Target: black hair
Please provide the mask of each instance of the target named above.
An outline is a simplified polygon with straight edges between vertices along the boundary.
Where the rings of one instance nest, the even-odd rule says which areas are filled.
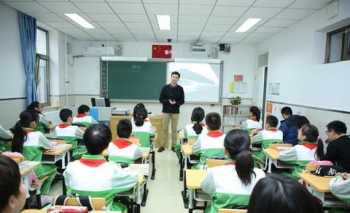
[[[266,121],[266,123],[268,123],[270,127],[275,128],[278,126],[278,118],[272,115],[268,115],[270,116],[267,116]]]
[[[283,107],[281,110],[281,114],[284,115],[288,115],[289,116],[293,114],[292,109],[291,108],[286,106],[287,107]]]
[[[110,131],[109,127],[103,124],[95,124],[86,129],[86,130],[83,137],[83,141],[85,142],[86,147],[89,154],[96,155],[101,154],[108,146],[108,145],[112,138],[111,129]]]
[[[61,110],[60,111],[59,115],[60,119],[64,122],[67,122],[68,118],[73,116],[73,114],[72,110],[65,108]]]
[[[1,213],[5,209],[8,204],[9,200],[12,195],[17,196],[20,192],[21,177],[18,165],[15,161],[8,157],[3,155],[0,155],[0,189],[1,187],[0,194],[0,211]]]
[[[309,119],[308,121],[307,117],[300,115],[295,115],[295,123],[297,128],[300,129],[303,125],[308,124],[310,124]]]
[[[41,112],[36,110],[38,108],[40,108],[40,102],[36,101],[33,101],[32,103],[27,106],[26,110],[30,110],[35,111],[40,114],[41,114]]]
[[[147,111],[144,105],[141,103],[142,104],[138,104],[134,107],[133,114],[133,118],[136,126],[143,126],[144,122],[144,121],[147,117],[148,112]]]
[[[172,75],[176,75],[180,78],[181,77],[180,73],[176,71],[174,71],[171,73],[171,77]]]
[[[85,105],[80,105],[78,108],[78,113],[80,114],[85,113],[90,111],[90,110],[89,106]]]
[[[120,120],[117,126],[117,133],[120,138],[129,138],[132,132],[132,125],[130,121],[131,120],[125,119],[121,119],[123,120]]]
[[[319,132],[316,126],[315,126],[311,124],[304,124],[301,128],[300,130],[303,136],[305,136],[305,140],[312,143],[316,143],[318,144],[316,149],[315,158],[318,159],[322,159],[324,155],[323,148],[323,142],[319,137]]]
[[[195,122],[192,128],[195,132],[197,135],[201,133],[203,129],[203,125],[202,127],[201,122],[203,121],[205,114],[205,113],[204,109],[200,107],[197,107],[193,109],[191,117],[191,121],[194,122]]]
[[[323,213],[324,211],[322,207],[321,202],[316,198],[311,195],[305,187],[296,181],[288,177],[283,176],[274,174],[272,174],[258,181],[253,190],[250,199],[248,207],[248,213],[315,213]]]
[[[256,175],[254,171],[254,161],[251,152],[249,151],[250,147],[250,139],[249,135],[247,131],[238,129],[234,129],[229,132],[226,136],[224,140],[224,146],[229,155],[232,160],[235,160],[235,168],[239,178],[244,185],[249,185],[252,180],[252,176]]]
[[[221,118],[219,114],[215,112],[210,112],[212,113],[208,113],[205,118],[206,124],[209,130],[219,130],[221,126]]]
[[[12,151],[22,153],[23,151],[23,144],[26,139],[26,131],[22,128],[30,128],[30,126],[31,122],[35,121],[37,123],[39,119],[38,113],[36,111],[30,110],[26,110],[22,112],[21,111],[19,118],[19,119],[15,125],[11,130],[14,136],[13,135],[12,148],[11,146]]]
[[[327,124],[327,130],[329,131],[333,131],[337,134],[346,134],[347,132],[347,128],[345,123],[341,121],[337,120],[336,120],[334,121],[333,121]]]
[[[251,106],[250,109],[250,113],[254,114],[252,115],[256,117],[257,121],[260,121],[261,112],[259,108],[256,106]]]

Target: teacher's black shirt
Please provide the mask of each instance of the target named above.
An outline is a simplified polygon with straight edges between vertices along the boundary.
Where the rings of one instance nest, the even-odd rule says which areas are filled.
[[[343,136],[331,142],[330,141],[327,148],[327,152],[325,158],[325,160],[327,160],[331,161],[336,165],[341,167],[346,172],[350,172],[350,138],[347,136]]]
[[[162,104],[163,105],[162,112],[165,113],[179,113],[179,109],[180,105],[184,104],[184,92],[183,88],[179,85],[176,85],[175,87],[170,84],[168,84],[164,86],[163,87],[160,94],[159,100]],[[169,103],[169,99],[171,100],[175,100],[177,104],[173,104],[173,105]]]

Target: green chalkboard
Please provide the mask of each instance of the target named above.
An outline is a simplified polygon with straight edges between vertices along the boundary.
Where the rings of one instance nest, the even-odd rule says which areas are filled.
[[[167,67],[166,62],[142,62],[120,61],[102,61],[102,67],[101,65],[102,73],[105,73],[105,75],[102,79],[106,82],[105,88],[102,88],[110,99],[129,99],[158,100],[161,89],[166,83]]]

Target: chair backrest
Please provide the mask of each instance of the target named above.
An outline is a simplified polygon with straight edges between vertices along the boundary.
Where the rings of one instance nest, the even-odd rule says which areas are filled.
[[[148,132],[133,132],[132,134],[139,139],[140,146],[143,147],[149,147],[151,146],[151,142],[150,137],[151,139],[151,134]]]
[[[91,207],[95,210],[103,210],[106,206],[106,202],[104,198],[90,198],[91,200]],[[78,199],[75,197],[69,197],[67,200],[65,205],[70,206],[82,206]]]
[[[207,159],[207,167],[210,168],[211,168],[224,165],[228,162],[227,160],[211,159]]]
[[[267,149],[265,148],[270,148],[271,145],[277,144],[281,144],[284,142],[281,140],[267,139],[269,140],[262,140],[262,148]]]
[[[30,146],[24,146],[23,149],[23,156],[24,156],[26,160],[35,161],[41,161],[42,159],[42,149],[41,151],[40,147]]]
[[[245,209],[219,209],[218,213],[245,213],[248,211]]]

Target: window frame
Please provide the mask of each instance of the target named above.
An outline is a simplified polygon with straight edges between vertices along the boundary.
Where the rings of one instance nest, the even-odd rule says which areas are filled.
[[[325,63],[334,63],[350,60],[350,25],[348,25],[327,33],[326,44]],[[342,40],[341,57],[339,61],[330,62],[331,50],[331,36],[341,32],[344,32],[342,36]],[[347,54],[345,53],[348,52]]]

